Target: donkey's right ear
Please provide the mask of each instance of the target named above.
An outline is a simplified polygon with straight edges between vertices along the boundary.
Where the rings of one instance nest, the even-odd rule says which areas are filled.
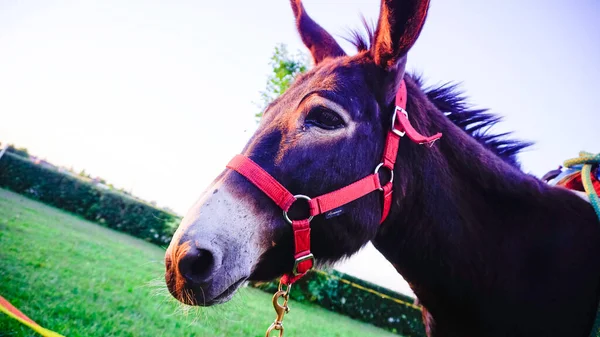
[[[382,0],[379,19],[370,51],[371,56],[375,64],[386,72],[383,92],[387,103],[392,102],[399,87],[405,71],[406,59],[406,55],[417,39],[423,26],[427,13],[429,5],[429,0]]]
[[[315,65],[321,62],[326,58],[331,57],[345,56],[346,54],[333,37],[313,20],[308,15],[305,10],[301,0],[290,0],[291,4],[296,20],[297,28],[302,40],[311,53],[314,61]]]
[[[402,62],[410,48],[414,45],[422,29],[427,13],[429,5],[429,0],[382,0],[381,3],[380,15],[374,37],[374,42],[371,48],[371,52],[373,59],[377,65],[389,71]]]

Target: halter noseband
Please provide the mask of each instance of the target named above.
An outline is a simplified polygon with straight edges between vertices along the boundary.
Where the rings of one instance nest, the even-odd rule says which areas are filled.
[[[406,111],[407,95],[406,83],[403,79],[396,95],[395,106],[390,129],[387,135],[381,163],[376,166],[374,173],[342,188],[313,198],[303,195],[293,195],[274,178],[257,164],[244,155],[237,155],[227,164],[227,168],[234,170],[243,176],[261,190],[283,210],[283,215],[286,221],[291,224],[294,233],[295,261],[291,274],[287,274],[282,277],[281,282],[290,285],[306,274],[314,266],[314,257],[310,250],[310,222],[314,216],[328,212],[377,190],[383,191],[383,209],[380,223],[384,221],[388,215],[391,207],[393,183],[393,172],[398,151],[400,138],[405,135],[412,141],[418,144],[427,144],[431,145],[442,136],[441,132],[429,137],[419,134],[411,125]],[[286,213],[297,199],[306,199],[309,206],[309,217],[302,220],[291,220]],[[382,186],[378,173],[382,166],[390,171],[390,180]]]

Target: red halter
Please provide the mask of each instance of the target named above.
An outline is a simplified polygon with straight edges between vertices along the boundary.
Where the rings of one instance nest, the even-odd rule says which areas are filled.
[[[441,132],[429,137],[419,134],[411,125],[406,111],[407,93],[405,81],[403,79],[396,95],[395,108],[392,119],[392,125],[387,135],[382,161],[375,169],[374,173],[340,189],[312,198],[302,195],[293,195],[273,177],[250,159],[242,155],[237,155],[228,163],[227,168],[234,170],[245,177],[262,191],[283,210],[284,217],[292,226],[294,234],[295,254],[294,253],[295,263],[291,274],[284,275],[281,282],[285,284],[292,284],[306,274],[314,266],[314,258],[310,250],[310,222],[314,216],[328,212],[377,190],[383,191],[383,206],[381,222],[385,220],[389,213],[391,207],[393,182],[393,171],[397,156],[400,138],[405,135],[412,141],[419,144],[427,144],[431,145],[442,136]],[[291,206],[298,199],[304,199],[308,201],[310,211],[309,218],[302,220],[290,220],[287,213]],[[382,186],[378,172],[382,166],[390,171],[390,180]]]

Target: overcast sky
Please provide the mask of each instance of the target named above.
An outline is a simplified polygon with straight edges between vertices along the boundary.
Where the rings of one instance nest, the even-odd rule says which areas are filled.
[[[239,152],[255,128],[254,116],[269,70],[268,62],[276,43],[286,43],[290,51],[304,50],[295,28],[288,0],[240,1],[30,1],[0,0],[0,141],[24,147],[56,164],[83,170],[183,214],[235,153]],[[513,130],[518,137],[537,142],[535,147],[520,156],[525,170],[539,176],[582,150],[600,151],[598,112],[600,65],[600,2],[596,0],[508,0],[432,0],[430,13],[420,39],[409,55],[409,68],[424,74],[430,84],[459,81],[476,105],[490,108],[506,118],[499,131]],[[348,36],[347,29],[360,27],[360,13],[373,21],[378,17],[378,0],[330,1],[305,0],[307,11],[336,37]],[[339,268],[403,292],[408,292],[391,267],[370,248]],[[355,50],[339,38],[340,43],[351,54]]]

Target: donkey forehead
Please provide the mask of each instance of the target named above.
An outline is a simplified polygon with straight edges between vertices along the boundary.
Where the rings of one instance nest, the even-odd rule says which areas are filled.
[[[294,112],[297,104],[305,97],[313,94],[321,96],[334,102],[345,108],[352,118],[357,118],[359,113],[363,111],[366,105],[373,101],[373,95],[369,89],[365,79],[366,71],[367,73],[366,65],[355,58],[344,57],[334,59],[330,59],[323,62],[316,66],[308,72],[299,76],[289,89],[278,99],[271,105],[270,109],[275,110],[277,114],[282,113],[282,114]]]

